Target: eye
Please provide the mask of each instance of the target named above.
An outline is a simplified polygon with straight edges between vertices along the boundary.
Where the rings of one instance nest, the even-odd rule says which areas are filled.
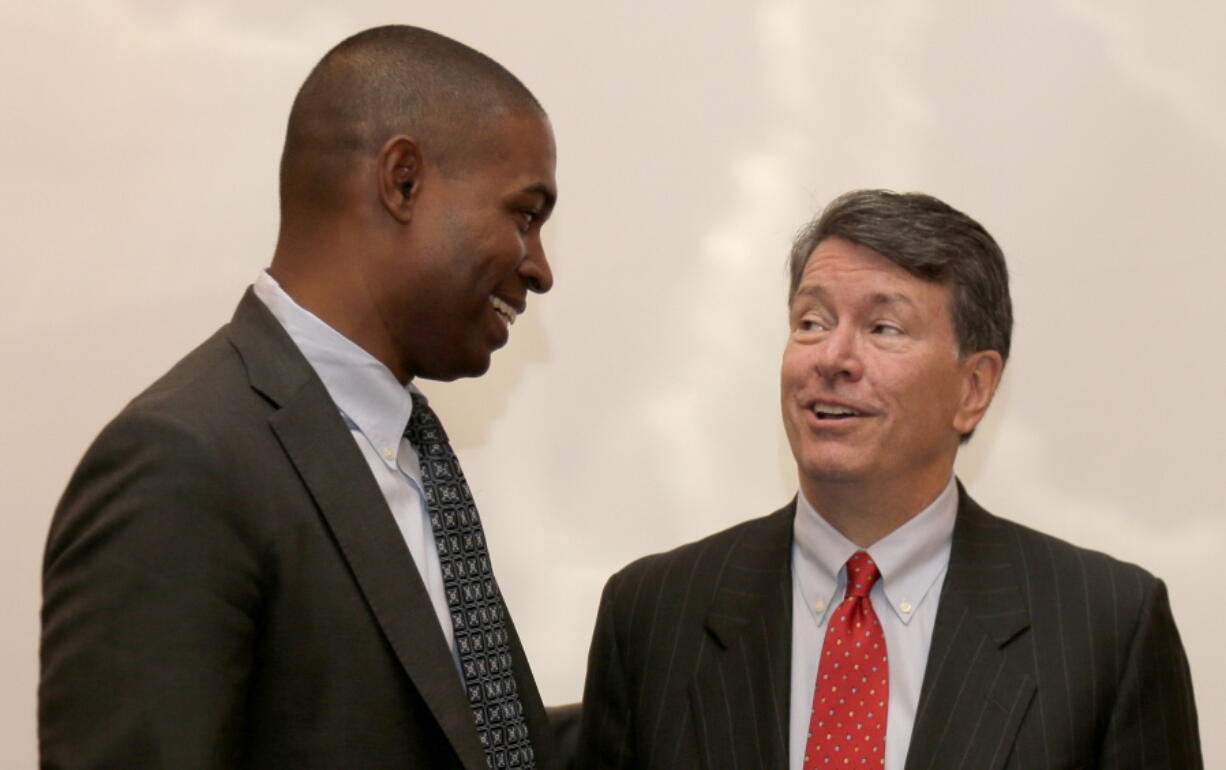
[[[539,219],[540,215],[539,210],[531,209],[523,209],[518,212],[518,216],[520,220],[520,230],[525,233],[529,231],[534,223]]]
[[[903,330],[894,324],[885,322],[878,322],[872,326],[872,333],[886,335],[899,335],[903,334]]]
[[[795,333],[808,337],[819,334],[828,330],[826,322],[820,318],[813,315],[805,315],[798,319],[795,326]]]

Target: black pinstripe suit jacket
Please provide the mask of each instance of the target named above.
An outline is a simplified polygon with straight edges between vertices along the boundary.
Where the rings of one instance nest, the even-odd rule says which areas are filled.
[[[951,553],[905,770],[1060,768],[1202,768],[1190,672],[1161,581],[1135,566],[1066,543],[986,513],[959,488],[960,500]],[[790,554],[794,503],[780,510],[672,551],[638,560],[611,578],[604,591],[589,659],[581,744],[582,768],[787,769],[792,596]]]

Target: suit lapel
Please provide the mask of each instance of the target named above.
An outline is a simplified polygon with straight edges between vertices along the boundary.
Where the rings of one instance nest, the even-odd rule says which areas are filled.
[[[250,290],[240,304],[230,327],[230,339],[247,366],[252,386],[279,408],[270,416],[270,424],[325,519],[372,612],[399,661],[468,770],[484,770],[486,762],[459,677],[424,584],[381,493],[328,392],[278,322]]]
[[[1006,649],[1031,625],[1013,562],[1002,524],[971,500],[959,483],[959,509],[954,531],[949,568],[943,587],[905,770],[933,770],[950,767],[1001,768],[1007,759],[1023,717],[1036,691],[1033,677],[1006,661]]]
[[[791,599],[790,556],[794,503],[762,520],[761,526],[748,529],[729,552],[705,623],[710,643],[703,644],[699,653],[708,659],[701,666],[690,691],[697,741],[708,767],[775,768],[788,766],[788,722],[790,695]]]

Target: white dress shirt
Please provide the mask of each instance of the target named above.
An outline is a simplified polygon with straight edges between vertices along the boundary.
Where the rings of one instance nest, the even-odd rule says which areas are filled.
[[[866,550],[879,569],[880,577],[868,596],[884,630],[889,664],[889,703],[886,729],[885,770],[902,770],[905,764],[944,577],[947,570],[957,506],[957,488],[952,476],[945,488],[926,509],[868,548],[862,549],[841,534],[814,510],[802,493],[797,496],[792,552],[793,604],[792,652],[789,748],[791,770],[802,770],[821,650],[831,609],[843,601],[846,584],[846,561],[858,550]]]
[[[370,468],[422,578],[451,651],[456,656],[454,633],[439,564],[437,547],[424,501],[418,455],[404,434],[412,409],[411,392],[418,392],[413,385],[403,386],[383,363],[295,302],[265,270],[252,285],[255,293],[285,329],[324,384]]]

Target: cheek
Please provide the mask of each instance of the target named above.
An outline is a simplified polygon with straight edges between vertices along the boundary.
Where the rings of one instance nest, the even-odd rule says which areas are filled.
[[[780,399],[785,425],[788,427],[790,407],[795,401],[795,394],[797,387],[795,355],[789,342],[782,356],[780,371]]]
[[[790,341],[786,345],[782,357],[780,378],[782,391],[785,397],[790,391],[794,391],[803,386],[806,380],[805,375],[809,368],[806,364],[805,349]]]
[[[916,417],[924,420],[930,425],[939,428],[951,426],[959,406],[961,395],[961,381],[952,371],[938,371],[927,377],[912,382],[910,388],[914,396],[911,400],[922,413]]]

